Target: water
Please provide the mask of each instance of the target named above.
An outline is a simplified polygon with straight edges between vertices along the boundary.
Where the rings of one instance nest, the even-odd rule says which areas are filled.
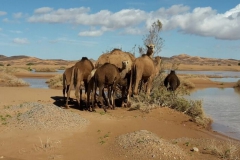
[[[228,88],[223,89],[215,88],[206,88],[208,89],[198,90],[191,93],[190,98],[193,99],[203,100],[203,105],[204,111],[207,115],[213,119],[212,129],[216,131],[226,135],[240,140],[240,89]]]
[[[206,88],[208,89],[203,89],[195,91],[191,93],[190,98],[193,99],[203,100],[203,107],[206,114],[213,119],[212,129],[218,132],[222,133],[226,135],[240,140],[240,89],[238,90],[231,88],[220,89],[218,88]],[[240,79],[239,76],[239,72],[232,72],[226,71],[222,72],[216,71],[177,71],[178,73],[183,74],[199,74],[212,75],[216,75],[224,77],[229,77],[227,78],[211,78],[211,80],[222,82],[236,82]],[[44,82],[48,79],[42,78],[21,78],[25,81],[29,83],[31,88],[48,88],[48,84]],[[58,73],[63,73],[65,70],[59,70]],[[39,72],[35,72],[36,74]],[[52,73],[54,72],[49,72]]]
[[[184,74],[199,75],[212,75],[222,77],[240,77],[240,73],[236,71],[237,72],[233,71],[176,71],[177,74]]]
[[[45,78],[22,78],[25,82],[29,83],[31,88],[49,88],[47,82],[46,84],[47,79]]]
[[[35,72],[34,68],[31,72],[35,74],[44,74],[42,73],[47,74],[64,74],[62,73],[66,70],[56,70],[56,72]]]
[[[240,78],[208,78],[213,81],[224,82],[238,82],[236,81],[240,80]]]

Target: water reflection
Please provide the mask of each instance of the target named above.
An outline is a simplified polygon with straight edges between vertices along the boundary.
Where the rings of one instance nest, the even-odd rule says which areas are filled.
[[[31,88],[49,88],[47,82],[46,84],[47,79],[45,78],[22,78],[24,81],[29,83]]]
[[[223,89],[215,88],[206,88],[208,89],[198,90],[193,92],[190,96],[191,99],[196,99],[203,100],[203,107],[206,114],[213,119],[213,123],[212,126],[213,130],[217,131],[226,135],[230,136],[234,138],[240,139],[240,108],[240,100],[239,96],[240,94],[239,89],[227,88]],[[237,92],[238,94],[235,93]]]
[[[184,74],[199,75],[214,75],[220,77],[240,77],[240,75],[238,71],[176,71],[177,74]]]
[[[240,78],[208,78],[213,81],[224,82],[238,82],[236,81],[240,80]]]

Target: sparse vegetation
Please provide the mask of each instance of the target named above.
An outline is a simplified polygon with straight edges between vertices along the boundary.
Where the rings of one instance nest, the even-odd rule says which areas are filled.
[[[63,78],[62,80],[63,76],[61,75],[58,75],[54,76],[54,77],[47,80],[46,83],[48,83],[48,87],[51,88],[56,88],[61,87],[64,85],[62,84]]]
[[[238,80],[234,86],[235,87],[240,87],[240,80]]]
[[[131,109],[139,109],[145,112],[149,112],[152,109],[160,106],[167,107],[174,109],[180,112],[182,112],[188,115],[192,118],[192,120],[201,125],[205,127],[207,127],[211,120],[204,115],[204,112],[202,106],[202,101],[198,100],[189,100],[184,97],[185,95],[189,95],[190,94],[187,88],[191,88],[193,86],[189,87],[187,83],[183,83],[181,80],[181,84],[180,86],[174,93],[169,91],[164,87],[163,82],[164,74],[160,74],[154,81],[153,88],[149,97],[147,97],[144,93],[140,93],[139,96],[132,98],[133,104]]]
[[[35,72],[54,72],[58,71],[54,68],[42,67],[44,68],[35,68]]]
[[[13,75],[8,73],[2,72],[0,72],[0,81],[3,85],[4,86],[29,86],[29,84],[21,79],[20,79]]]
[[[0,63],[0,66],[4,66],[4,64]]]
[[[25,65],[31,66],[32,65],[36,65],[34,63],[30,62]]]

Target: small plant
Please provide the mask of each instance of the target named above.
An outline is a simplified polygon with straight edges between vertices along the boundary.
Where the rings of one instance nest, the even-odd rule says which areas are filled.
[[[26,65],[31,66],[32,65],[36,65],[34,63],[30,62],[31,63],[27,63]]]
[[[0,63],[0,66],[4,66],[4,64]]]
[[[238,66],[240,66],[240,62],[239,61]]]

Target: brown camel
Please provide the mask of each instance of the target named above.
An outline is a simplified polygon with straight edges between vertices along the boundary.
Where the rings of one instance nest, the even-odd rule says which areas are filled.
[[[74,67],[73,65],[72,67],[68,68],[66,68],[63,74],[63,88],[62,93],[63,91],[63,96],[65,99],[65,93],[67,93],[68,92],[71,80],[72,71]]]
[[[71,85],[74,84],[75,90],[75,96],[76,96],[79,108],[82,110],[84,108],[81,108],[80,102],[82,99],[82,90],[81,85],[82,81],[84,82],[85,92],[87,92],[87,86],[88,88],[87,81],[88,77],[91,72],[94,68],[93,63],[86,57],[81,57],[83,58],[74,65],[74,69],[72,71],[71,82],[69,88],[71,88]],[[70,95],[70,89],[67,93],[66,107],[69,108],[68,103],[68,102]],[[80,93],[80,99],[79,96],[79,91]]]
[[[154,50],[155,46],[152,44],[148,44],[150,45],[146,45],[147,49],[147,51],[146,55],[150,57],[154,56],[153,55]]]
[[[180,81],[176,74],[174,70],[171,70],[170,74],[168,74],[164,80],[164,85],[167,89],[171,91],[175,91],[179,86],[180,85]]]
[[[127,65],[128,70],[123,71],[127,73],[123,75],[126,76],[124,77],[127,81],[127,85],[125,86],[121,86],[122,90],[122,96],[125,89],[127,93],[128,96],[129,85],[130,85],[131,67],[132,66],[134,59],[135,61],[135,56],[132,54],[128,52],[125,52],[119,49],[113,49],[111,52],[103,54],[99,57],[96,63],[96,67],[99,66],[103,65],[105,63],[109,63],[113,64],[119,68],[119,69],[123,67],[122,64],[124,61],[129,63]],[[124,106],[125,106],[125,103],[121,105]],[[149,52],[150,50],[151,47],[149,47]],[[128,100],[127,103],[128,105]],[[123,100],[123,97],[122,98]]]
[[[153,79],[159,75],[160,71],[160,69],[161,57],[158,56],[153,59],[153,60],[155,68],[154,73]],[[143,91],[146,91],[147,87],[147,82],[143,80],[142,80],[138,83],[140,83],[139,86],[139,94],[141,92],[142,88],[143,85]]]
[[[132,72],[131,77],[129,91],[129,93],[131,93],[135,95],[139,94],[138,93],[139,82],[142,81],[144,82],[142,83],[146,83],[146,87],[145,91],[148,96],[150,94],[150,90],[152,86],[152,82],[158,72],[159,72],[160,68],[161,59],[158,55],[155,59],[156,60],[154,63],[154,60],[148,56],[147,55],[143,55],[135,60],[131,71]]]
[[[125,82],[121,77],[121,72],[124,70],[120,69],[113,64],[107,63],[105,63],[97,69],[93,77],[92,85],[93,87],[92,101],[94,101],[96,93],[97,88],[99,88],[99,93],[98,100],[103,107],[103,108],[106,113],[106,107],[103,102],[103,98],[105,99],[107,106],[113,109],[115,109],[115,101],[113,98],[113,96],[115,92],[117,84],[124,85],[128,84],[127,83],[125,79]],[[104,90],[105,86],[108,90],[108,94],[107,98],[103,97],[105,96]],[[90,87],[89,90],[88,94],[90,94]],[[88,100],[88,107],[89,105],[89,98]],[[94,111],[94,109],[92,106],[92,110]]]
[[[128,105],[124,103],[124,96],[126,92],[127,82],[127,78],[126,78],[129,71],[129,62],[127,61],[122,61],[122,68],[120,69],[118,68],[120,75],[121,80],[119,81],[118,86],[122,87],[121,88],[122,94],[122,106],[126,106]],[[89,111],[91,111],[90,108],[92,108],[92,111],[96,111],[95,110],[93,106],[94,104],[95,106],[96,99],[96,95],[93,95],[93,91],[94,79],[94,75],[97,69],[93,69],[91,73],[88,78],[88,84],[87,101],[87,107]],[[105,95],[106,94],[102,94],[105,101],[107,104],[107,99]],[[112,93],[111,88],[106,88],[108,89],[108,93]],[[90,97],[92,97],[91,99],[92,107],[90,107]]]

